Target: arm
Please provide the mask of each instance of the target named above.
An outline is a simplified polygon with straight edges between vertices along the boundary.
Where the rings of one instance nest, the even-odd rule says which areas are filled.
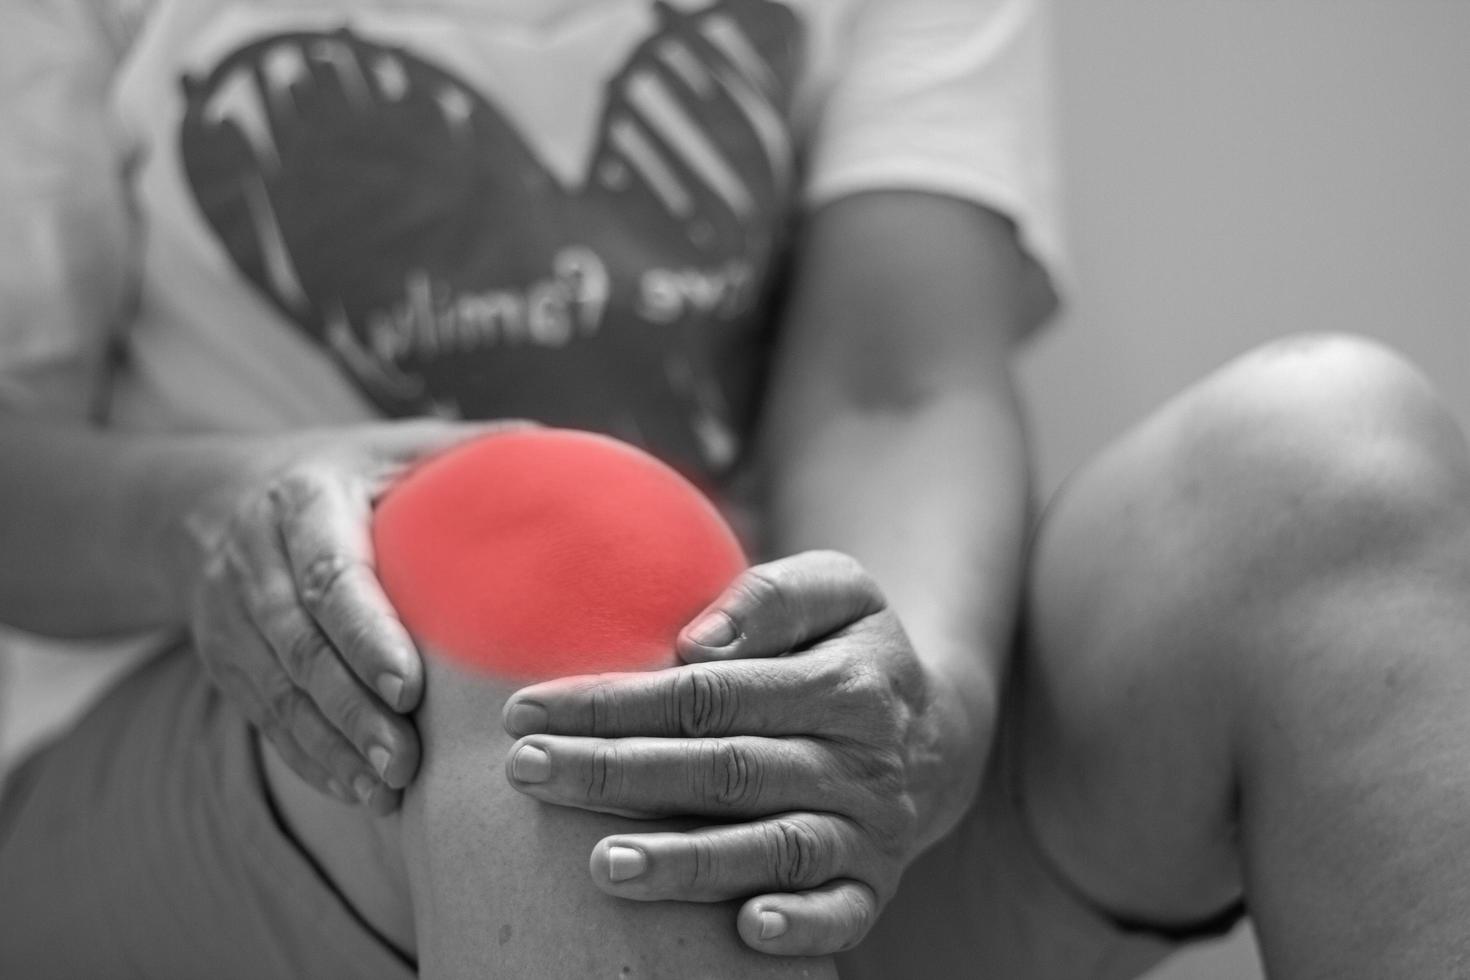
[[[175,587],[185,569],[175,568],[186,533],[179,516],[198,510],[200,501],[215,497],[252,470],[252,442],[241,438],[211,437],[192,438],[131,436],[107,433],[82,425],[8,414],[0,417],[0,458],[18,462],[0,469],[0,536],[11,555],[25,555],[27,560],[0,562],[0,621],[37,634],[83,638],[161,627],[184,627],[190,590]]]
[[[15,464],[0,467],[0,539],[28,560],[0,563],[0,619],[33,631],[84,637],[157,625],[189,631],[195,652],[233,704],[268,737],[299,776],[323,792],[382,811],[393,808],[418,765],[418,738],[405,713],[416,706],[423,681],[419,656],[377,584],[366,526],[372,500],[393,473],[425,455],[487,430],[488,426],[419,421],[271,436],[133,436],[15,416],[0,419],[0,452]]]
[[[819,547],[837,549],[857,557],[884,590],[928,672],[941,752],[919,803],[919,839],[930,844],[956,823],[977,786],[988,748],[1000,680],[1014,629],[1029,497],[1024,437],[1008,364],[1008,346],[1036,314],[1022,303],[1023,260],[1007,220],[968,204],[936,197],[894,193],[851,197],[818,213],[808,233],[765,429],[775,554]]]
[[[126,135],[110,112],[114,73],[127,44],[112,5],[76,0],[38,0],[8,9],[0,49],[0,238],[7,246],[0,277],[0,621],[34,633],[90,638],[157,628],[191,632],[196,650],[217,683],[251,720],[265,729],[304,779],[346,798],[355,782],[375,804],[390,805],[417,765],[416,737],[401,713],[415,705],[421,680],[417,654],[377,591],[362,538],[369,496],[387,468],[475,431],[385,426],[287,436],[147,436],[102,432],[94,424],[105,412],[105,364],[134,307],[140,228],[131,205]]]
[[[910,861],[957,821],[975,790],[991,741],[996,693],[1012,630],[1025,527],[1025,471],[1019,427],[1004,364],[1006,342],[1022,323],[1020,256],[1003,221],[967,204],[919,195],[895,194],[851,199],[820,212],[811,228],[768,429],[779,546],[826,544],[859,552],[895,588],[896,602],[851,558],[832,551],[808,552],[751,569],[712,607],[680,637],[680,653],[691,666],[641,678],[606,677],[522,690],[511,704],[534,702],[544,709],[533,729],[513,707],[508,725],[554,758],[552,779],[516,788],[552,803],[647,814],[697,814],[745,821],[683,834],[623,835],[600,842],[593,859],[593,877],[612,894],[643,900],[713,901],[750,895],[738,914],[742,936],[751,947],[774,953],[821,953],[844,949],[860,940]],[[643,855],[637,875],[612,875],[611,849],[632,849]],[[614,773],[603,781],[557,777],[596,765]],[[866,246],[881,238],[901,240],[893,251]],[[913,616],[915,647],[896,613]]]
[[[158,587],[154,531],[162,515],[141,505],[137,485],[164,475],[172,461],[117,445],[85,425],[97,406],[109,334],[122,317],[135,288],[132,258],[138,247],[124,180],[125,153],[107,107],[119,54],[104,27],[103,5],[47,0],[10,10],[0,46],[0,229],[7,250],[0,266],[0,460],[0,535],[8,559],[0,564],[0,621],[42,634],[90,636],[182,622],[182,611]]]

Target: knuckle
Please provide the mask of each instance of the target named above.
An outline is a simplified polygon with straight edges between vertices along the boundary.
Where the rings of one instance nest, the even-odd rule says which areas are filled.
[[[833,550],[825,550],[814,553],[814,565],[819,569],[823,578],[833,583],[850,602],[856,602],[857,608],[849,610],[852,615],[862,619],[887,609],[887,599],[878,582],[861,562],[850,554]]]
[[[588,709],[591,721],[591,730],[596,733],[616,731],[618,727],[618,716],[620,711],[617,699],[605,684],[595,684],[590,689],[588,697]]]
[[[719,850],[712,841],[698,835],[694,835],[689,838],[689,853],[686,884],[690,887],[711,887],[719,884],[722,875]]]
[[[894,823],[891,839],[904,845],[916,838],[919,824],[919,812],[917,803],[910,792],[904,792],[898,797],[895,808]]]
[[[912,711],[902,699],[894,699],[889,701],[884,710],[873,715],[870,738],[873,744],[880,747],[893,748],[911,743],[911,722],[913,715]]]
[[[586,798],[591,802],[603,805],[619,805],[622,801],[622,774],[621,761],[618,749],[614,745],[603,744],[595,747],[590,757],[587,773]]]
[[[267,700],[268,710],[278,726],[291,731],[297,731],[305,711],[305,697],[301,692],[293,687],[281,687],[269,695]]]
[[[846,664],[842,677],[838,680],[836,694],[854,716],[863,718],[886,717],[892,715],[893,690],[888,678],[877,666],[866,661],[852,660]]]
[[[830,552],[835,575],[869,601],[870,611],[886,607],[886,600],[879,584],[864,564],[852,555],[842,552]]]
[[[879,798],[885,801],[882,806],[875,809],[866,822],[868,831],[876,850],[883,855],[890,857],[904,854],[915,839],[919,825],[918,808],[912,794],[900,786],[891,788]]]
[[[736,743],[714,740],[700,749],[705,757],[698,769],[704,782],[704,795],[712,802],[724,808],[744,809],[752,806],[760,799],[762,777],[761,768],[750,752]]]
[[[832,849],[826,838],[807,822],[798,818],[781,818],[765,825],[766,844],[777,883],[780,887],[791,889],[806,888],[826,880],[831,863]]]
[[[885,811],[896,804],[907,790],[904,759],[900,751],[890,748],[870,749],[853,754],[850,767],[856,780],[871,794],[884,801],[889,801],[880,808]]]
[[[233,566],[238,563],[237,549],[232,538],[220,542],[210,549],[200,571],[199,584],[209,591],[226,583],[237,570]]]
[[[320,611],[333,591],[341,586],[347,574],[357,566],[357,562],[345,555],[338,553],[328,553],[317,556],[307,563],[298,576],[298,593],[303,603],[314,611]]]
[[[349,688],[338,692],[331,698],[328,708],[328,718],[355,743],[358,736],[366,732],[370,719],[367,702],[356,690]]]
[[[677,731],[684,737],[695,738],[713,737],[726,734],[732,729],[738,706],[738,689],[725,673],[705,667],[694,667],[676,676],[670,688],[672,702],[670,715],[675,721]]]
[[[242,532],[231,535],[220,543],[213,557],[206,565],[205,574],[209,581],[222,586],[242,589],[256,577],[257,573],[256,563],[248,553],[246,547],[242,542]]]
[[[320,658],[326,654],[326,644],[322,637],[313,629],[299,629],[287,640],[280,650],[282,663],[288,675],[299,683],[304,682],[311,674]]]
[[[278,474],[267,486],[266,497],[278,517],[284,517],[307,508],[319,500],[324,492],[324,482],[318,474],[308,467],[298,465]]]
[[[375,616],[370,608],[354,606],[350,609],[337,608],[337,614],[326,621],[324,632],[330,644],[330,649],[343,663],[360,676],[370,676],[378,670],[396,662],[392,612],[385,617]]]
[[[847,553],[830,549],[818,551],[816,555],[822,563],[828,565],[834,573],[845,579],[852,580],[868,580],[868,576],[865,568],[856,558]]]
[[[259,535],[274,524],[271,500],[267,496],[256,493],[245,493],[229,504],[221,526],[216,531],[197,523],[188,527],[197,542],[212,549],[219,557],[233,563],[239,561],[241,543]]]
[[[767,567],[759,566],[745,572],[736,582],[732,588],[734,601],[733,605],[738,607],[744,611],[774,609],[777,615],[785,608],[785,590],[780,581]]]
[[[866,568],[855,559],[849,556],[844,571],[853,588],[866,602],[865,613],[869,615],[887,608],[887,599],[877,581]]]

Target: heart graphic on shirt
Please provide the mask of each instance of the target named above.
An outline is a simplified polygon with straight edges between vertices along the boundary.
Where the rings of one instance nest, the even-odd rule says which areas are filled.
[[[501,413],[514,384],[518,414],[526,415],[528,382],[558,378],[553,419],[605,412],[636,372],[678,386],[667,370],[669,345],[687,345],[689,329],[720,330],[758,300],[790,189],[792,160],[787,117],[797,66],[798,20],[776,0],[721,0],[691,13],[656,3],[657,27],[608,81],[585,175],[576,187],[559,181],[503,111],[463,80],[417,53],[348,31],[282,33],[254,39],[230,54],[205,76],[184,79],[187,103],[180,131],[181,160],[200,212],[242,275],[338,363],[383,412],[397,416],[451,408],[473,418]]]

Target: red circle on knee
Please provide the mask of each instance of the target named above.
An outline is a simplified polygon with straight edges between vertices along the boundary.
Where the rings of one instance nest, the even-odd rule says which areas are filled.
[[[710,502],[688,481],[654,457],[612,438],[570,430],[526,429],[495,434],[466,443],[411,470],[379,503],[372,524],[378,576],[404,624],[422,641],[467,667],[515,679],[531,680],[594,672],[647,669],[671,663],[676,633],[746,567],[736,536]]]

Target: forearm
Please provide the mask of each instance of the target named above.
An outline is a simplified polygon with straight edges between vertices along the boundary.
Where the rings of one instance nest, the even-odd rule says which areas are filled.
[[[1029,496],[1026,450],[1012,392],[1007,384],[990,391],[940,393],[919,407],[885,412],[861,410],[835,411],[815,425],[795,425],[779,439],[771,485],[771,549],[779,554],[823,546],[853,554],[880,583],[922,657],[951,677],[993,683],[1002,667],[1015,625]]]
[[[0,623],[52,636],[91,637],[183,624],[185,603],[179,562],[187,532],[185,520],[247,465],[246,440],[239,437],[169,437],[108,433],[82,426],[12,416],[0,418],[0,492],[0,537],[7,559],[0,563]]]
[[[895,193],[858,196],[832,205],[812,218],[803,246],[763,433],[773,551],[786,553],[819,546],[846,552],[859,559],[883,590],[931,678],[932,777],[920,780],[936,798],[920,801],[921,837],[930,841],[957,819],[978,781],[991,740],[1001,678],[1014,633],[1028,525],[1029,475],[1021,416],[1008,365],[1011,344],[1038,315],[1023,288],[1027,266],[1009,222],[986,210],[933,196]]]
[[[999,370],[990,385],[937,393],[910,407],[885,411],[830,408],[806,424],[794,422],[772,436],[771,548],[784,554],[818,546],[844,551],[859,559],[880,584],[936,683],[935,697],[953,699],[960,709],[936,714],[958,728],[944,744],[986,747],[1015,626],[1029,499],[1026,453],[1015,398],[1004,372]],[[939,831],[956,816],[975,788],[984,760],[976,756],[936,785],[950,792],[936,807]]]

